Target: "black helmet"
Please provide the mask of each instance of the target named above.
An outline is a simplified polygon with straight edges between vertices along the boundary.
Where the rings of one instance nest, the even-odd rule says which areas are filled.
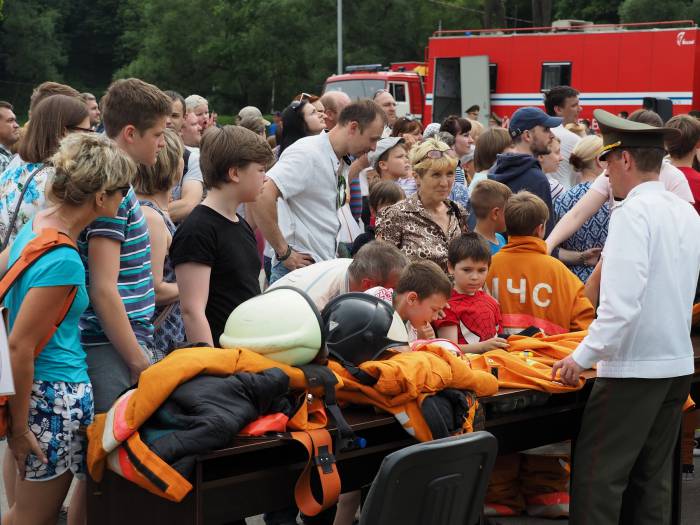
[[[355,366],[378,357],[384,350],[398,346],[408,345],[408,334],[404,323],[391,306],[384,301],[371,295],[359,292],[351,292],[337,297],[330,301],[322,311],[322,318],[326,333],[326,343],[330,356],[339,360],[342,364]]]

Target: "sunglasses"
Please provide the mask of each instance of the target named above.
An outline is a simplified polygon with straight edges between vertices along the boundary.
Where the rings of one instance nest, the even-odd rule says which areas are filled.
[[[298,111],[301,107],[307,103],[307,100],[302,100],[300,101],[295,101],[290,104],[290,108],[294,111]]]
[[[427,152],[421,160],[421,161],[427,158],[434,159],[439,159],[445,157],[458,158],[456,152],[452,149],[442,150],[438,150],[434,149]]]
[[[338,190],[337,207],[340,208],[346,204],[347,200],[347,184],[346,180],[344,176],[341,175],[337,177],[338,179],[338,183],[337,188]]]
[[[67,129],[78,132],[92,133],[96,132],[94,130],[90,128],[86,128],[78,126],[67,126]]]
[[[382,89],[384,88],[376,90],[373,96],[373,100],[377,98],[377,96],[378,96],[383,93],[391,93],[386,89]]]
[[[108,194],[113,194],[116,192],[120,192],[123,198],[127,196],[131,187],[128,185],[126,186],[118,187],[110,190],[106,190]]]
[[[303,92],[301,94],[296,97],[295,98],[296,101],[299,102],[310,99],[313,96],[307,93]]]

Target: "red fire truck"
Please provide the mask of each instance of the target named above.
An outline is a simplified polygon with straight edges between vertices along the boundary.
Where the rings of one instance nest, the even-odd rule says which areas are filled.
[[[674,114],[700,108],[700,48],[697,44],[698,29],[692,20],[651,24],[597,25],[586,23],[580,25],[555,23],[548,28],[437,31],[428,41],[424,122],[440,121],[450,114],[463,114],[470,105],[477,104],[481,107],[480,118],[485,125],[490,112],[502,117],[511,115],[519,106],[543,106],[543,92],[556,85],[570,85],[581,91],[582,117],[591,118],[593,109],[600,107],[612,112],[631,111],[643,106],[643,98],[670,99]]]
[[[348,66],[345,74],[331,76],[326,81],[324,92],[336,90],[345,92],[353,99],[372,98],[378,90],[385,89],[391,92],[397,103],[397,116],[409,115],[421,119],[424,115],[425,94],[424,87],[425,63],[421,62],[396,62],[391,64],[389,68],[385,68],[380,64]]]

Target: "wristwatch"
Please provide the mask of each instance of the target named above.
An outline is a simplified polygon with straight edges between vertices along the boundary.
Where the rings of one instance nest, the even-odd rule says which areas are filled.
[[[275,252],[276,257],[278,262],[282,262],[288,259],[292,253],[292,249],[290,245],[288,243],[287,249],[283,255],[280,255]]]

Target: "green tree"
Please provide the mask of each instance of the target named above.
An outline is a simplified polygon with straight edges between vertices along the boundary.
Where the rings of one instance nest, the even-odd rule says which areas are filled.
[[[559,0],[555,2],[554,10],[556,19],[574,19],[590,21],[597,23],[619,23],[619,18],[618,10],[623,0],[589,0],[585,3],[578,0]]]
[[[645,22],[677,20],[686,18],[688,3],[682,0],[667,0],[663,2],[656,0],[624,0],[619,8],[620,21],[624,23]]]

